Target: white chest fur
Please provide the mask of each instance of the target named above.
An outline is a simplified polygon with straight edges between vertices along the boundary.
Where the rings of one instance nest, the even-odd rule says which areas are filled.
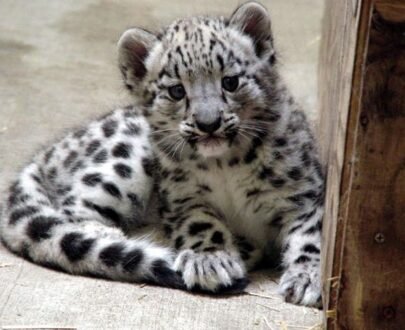
[[[269,239],[273,238],[278,233],[269,224],[270,220],[273,215],[272,209],[276,209],[274,204],[276,200],[272,191],[265,183],[257,178],[257,173],[250,166],[239,166],[222,168],[215,166],[208,171],[200,172],[196,179],[199,184],[204,184],[210,187],[212,191],[205,196],[207,202],[224,216],[223,220],[234,234],[243,236],[252,240],[262,247],[266,245]],[[265,197],[260,199],[250,198],[248,193],[256,189],[260,190]]]

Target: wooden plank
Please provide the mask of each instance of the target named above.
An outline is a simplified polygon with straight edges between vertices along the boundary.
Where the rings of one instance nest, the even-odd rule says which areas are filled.
[[[405,12],[405,1],[403,0],[375,0],[375,8],[378,13],[386,20],[387,20],[391,22],[399,22],[399,23],[404,20]]]
[[[326,147],[323,151],[324,159],[328,165],[328,178],[325,237],[326,243],[324,268],[325,276],[337,281],[326,281],[324,302],[329,316],[328,327],[335,329],[401,329],[405,323],[405,283],[403,274],[405,270],[405,109],[405,49],[404,45],[405,17],[401,8],[394,14],[390,8],[399,8],[397,1],[379,0],[375,2],[363,0],[357,14],[358,29],[355,35],[355,62],[351,70],[338,56],[351,57],[350,49],[337,55],[333,64],[337,66],[338,75],[328,80],[326,72],[330,67],[320,67],[320,88],[324,87],[324,95],[320,98],[321,109],[331,110],[330,117],[325,114],[321,118],[320,131],[326,139]],[[331,84],[331,81],[342,79],[344,71],[352,74],[352,81],[343,85]],[[321,62],[333,49],[324,44]],[[346,103],[347,90],[351,90],[350,103]],[[347,3],[339,9],[349,11],[351,7]],[[334,11],[333,15],[340,17],[348,14]],[[344,32],[336,30],[339,39],[344,37]],[[340,117],[342,125],[335,127]],[[343,121],[347,117],[347,129]],[[325,19],[325,25],[331,24]]]
[[[361,1],[349,0],[342,0],[338,1],[328,0],[325,4],[325,9],[322,32],[323,32],[320,52],[319,73],[319,92],[320,114],[318,128],[318,134],[321,144],[321,153],[322,161],[326,168],[328,183],[326,193],[325,218],[323,232],[323,242],[322,253],[324,285],[323,290],[323,304],[326,311],[330,310],[328,316],[333,316],[333,310],[336,305],[338,284],[336,280],[340,269],[336,266],[340,263],[341,239],[337,239],[343,236],[344,224],[338,214],[340,202],[340,186],[343,163],[346,134],[346,130],[350,100],[357,40],[357,35],[361,11],[369,10],[371,0],[366,7]]]
[[[342,190],[343,194],[347,194],[347,203],[343,216],[346,222],[341,264],[339,295],[337,306],[337,327],[345,329],[401,329],[405,323],[405,282],[404,278],[405,264],[404,252],[405,248],[405,115],[405,47],[402,39],[405,31],[405,24],[387,22],[375,11],[372,19],[366,60],[357,61],[353,85],[360,85],[359,94],[353,94],[350,109]]]

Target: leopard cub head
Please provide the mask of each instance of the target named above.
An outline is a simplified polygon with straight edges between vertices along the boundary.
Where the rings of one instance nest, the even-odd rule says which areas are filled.
[[[229,19],[220,18],[194,17],[175,21],[158,35],[139,28],[128,29],[119,40],[119,63],[126,87],[133,94],[138,105],[142,107],[154,130],[153,135],[155,141],[161,150],[174,156],[184,151],[195,152],[204,157],[221,157],[236,148],[240,148],[253,138],[263,133],[260,124],[263,116],[262,112],[268,107],[268,98],[276,77],[274,48],[269,15],[264,7],[257,3],[246,3],[237,9]]]

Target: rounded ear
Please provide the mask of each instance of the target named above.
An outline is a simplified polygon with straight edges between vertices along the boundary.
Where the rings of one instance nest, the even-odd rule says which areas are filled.
[[[145,30],[138,28],[133,28],[124,32],[118,42],[118,53],[119,65],[124,78],[125,83],[128,89],[132,91],[136,86],[144,77],[146,73],[145,61],[151,49],[157,40],[155,35]]]
[[[247,35],[253,40],[255,47],[256,54],[260,57],[262,57],[269,53],[273,53],[273,42],[270,17],[265,7],[255,2],[249,2],[240,6],[232,15],[230,19],[230,25],[236,27],[238,30]]]

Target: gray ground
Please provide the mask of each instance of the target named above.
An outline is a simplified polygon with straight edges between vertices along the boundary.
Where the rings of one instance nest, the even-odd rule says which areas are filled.
[[[120,35],[126,28],[136,25],[154,28],[179,17],[199,13],[211,13],[229,15],[240,1],[224,0],[193,1],[133,0],[120,1],[88,0],[75,1],[35,0],[0,0],[0,193],[4,192],[7,185],[16,173],[37,149],[63,134],[64,130],[105,112],[119,104],[125,104],[128,99],[121,85],[116,63],[115,44]],[[0,326],[31,326],[91,328],[171,329],[315,329],[321,319],[319,311],[283,303],[276,293],[276,277],[263,273],[254,274],[248,291],[259,295],[244,295],[227,298],[193,295],[166,289],[70,276],[36,266],[15,257],[0,246]],[[277,44],[282,54],[283,71],[294,93],[307,109],[311,117],[315,118],[316,70],[322,0],[272,0],[264,2],[272,14]]]

